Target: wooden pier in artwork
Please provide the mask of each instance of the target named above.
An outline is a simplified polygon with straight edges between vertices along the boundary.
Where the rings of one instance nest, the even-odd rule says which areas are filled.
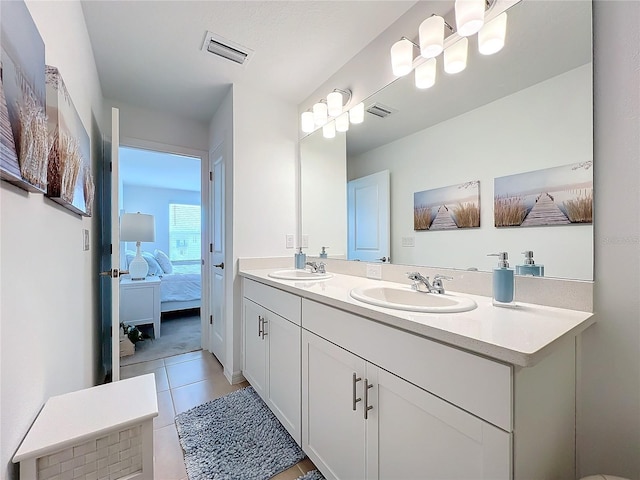
[[[534,206],[525,218],[521,225],[522,226],[562,225],[571,223],[567,217],[559,208],[552,197],[547,193],[542,193],[538,198]]]
[[[458,228],[451,215],[448,209],[445,205],[439,207],[436,217],[429,228],[429,230],[439,230],[454,229]]]

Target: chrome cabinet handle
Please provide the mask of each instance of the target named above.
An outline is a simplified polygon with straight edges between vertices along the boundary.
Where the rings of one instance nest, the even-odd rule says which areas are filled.
[[[265,324],[268,323],[268,322],[264,316],[262,319],[262,337],[263,341],[267,333],[265,329]]]
[[[360,397],[356,398],[356,383],[362,380],[362,378],[356,376],[356,373],[353,373],[353,380],[352,384],[353,388],[353,401],[352,405],[353,411],[356,411],[356,404],[363,400]]]
[[[365,378],[364,400],[364,406],[365,404],[364,413],[364,419],[367,420],[368,418],[368,411],[373,409],[373,406],[368,405],[368,390],[373,387],[373,384],[369,384],[367,379]]]
[[[262,338],[263,318],[262,316],[258,315],[258,337]]]

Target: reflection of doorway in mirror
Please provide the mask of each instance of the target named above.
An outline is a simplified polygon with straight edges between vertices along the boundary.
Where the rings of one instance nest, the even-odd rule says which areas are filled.
[[[388,262],[390,255],[390,177],[388,169],[364,177],[353,180],[347,183],[348,249],[348,259],[372,262]]]

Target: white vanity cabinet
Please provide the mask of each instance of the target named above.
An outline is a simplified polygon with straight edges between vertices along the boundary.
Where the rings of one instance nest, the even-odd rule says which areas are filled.
[[[301,298],[246,279],[243,285],[244,290],[243,307],[243,372],[244,376],[296,441],[299,445],[301,441],[301,325]]]
[[[304,329],[303,334],[303,449],[327,478],[344,479],[488,479],[510,479],[511,436],[506,432],[460,409],[340,347]]]

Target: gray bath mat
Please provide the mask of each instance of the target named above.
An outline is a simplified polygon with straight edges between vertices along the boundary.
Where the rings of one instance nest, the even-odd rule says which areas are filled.
[[[297,478],[296,480],[325,480],[325,477],[317,470],[311,470],[302,476]]]
[[[185,464],[189,480],[220,480],[225,479],[266,480],[304,459],[305,455],[296,443],[251,386],[193,408],[176,416],[176,425],[180,442],[184,452]]]

